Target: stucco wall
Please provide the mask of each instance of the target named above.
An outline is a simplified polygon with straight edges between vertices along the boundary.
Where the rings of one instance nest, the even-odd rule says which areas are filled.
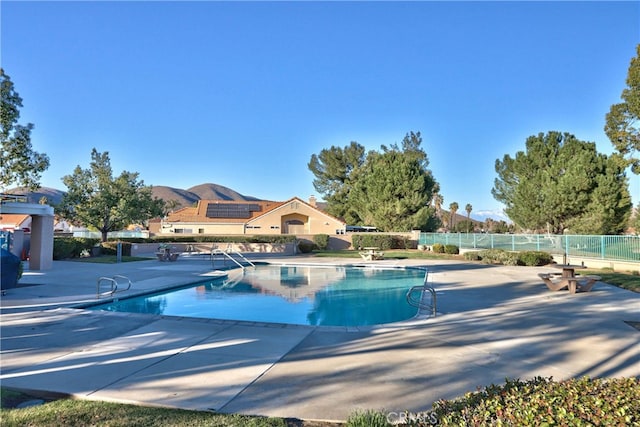
[[[247,253],[270,253],[286,255],[295,255],[296,249],[294,243],[279,244],[261,243],[195,243],[191,244],[187,243],[169,243],[170,251],[181,253],[193,253],[210,254],[213,247],[223,250],[229,250],[234,252]],[[132,245],[131,256],[154,256],[158,249],[160,243],[138,243]]]
[[[200,234],[217,235],[233,235],[244,234],[244,224],[226,224],[200,223],[179,223],[166,223],[160,228],[160,232],[157,234],[166,235],[174,235],[178,236],[183,235],[196,235]],[[174,229],[191,230],[191,233],[176,233]],[[199,232],[202,228],[202,233]]]
[[[200,234],[219,235],[235,235],[252,234],[269,235],[292,234],[322,234],[335,235],[338,230],[344,230],[346,224],[314,208],[299,200],[295,199],[268,212],[254,220],[244,223],[217,224],[206,221],[200,222],[195,221],[183,222],[164,222],[159,229],[159,234],[164,236],[169,235],[196,235]],[[190,233],[176,232],[176,229],[192,231]],[[288,225],[291,220],[296,225]]]

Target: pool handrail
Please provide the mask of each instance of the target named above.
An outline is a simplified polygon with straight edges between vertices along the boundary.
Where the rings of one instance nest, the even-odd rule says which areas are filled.
[[[428,284],[428,270],[425,270],[425,274],[423,284],[411,287],[407,293],[406,296],[407,303],[412,306],[417,307],[420,311],[425,310],[429,310],[434,318],[437,312],[437,300],[435,288],[433,286]],[[412,292],[420,290],[420,299],[418,300],[412,298]],[[431,304],[425,302],[425,292],[429,292],[431,295]]]
[[[132,284],[131,280],[127,277],[122,275],[115,275],[111,277],[101,277],[97,279],[97,298],[101,298],[103,296],[110,296],[118,291],[118,279],[125,279],[128,283],[126,288],[120,291],[125,291],[130,289]],[[107,282],[111,285],[111,289],[109,291],[101,293],[100,290],[102,282]]]
[[[229,253],[232,253],[239,256],[242,260],[246,262],[251,266],[255,267],[255,265],[240,253],[236,251],[232,251],[228,249],[223,251],[223,250],[214,247],[211,252],[211,259],[213,264],[214,260],[214,255],[221,254],[225,256],[232,261],[237,265],[244,270],[245,266],[232,257]]]

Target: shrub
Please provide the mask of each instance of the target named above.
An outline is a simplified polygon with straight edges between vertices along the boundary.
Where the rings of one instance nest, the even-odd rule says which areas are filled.
[[[60,260],[64,259],[71,258],[75,247],[75,243],[73,238],[55,238],[53,248],[53,260]]]
[[[349,416],[346,422],[345,427],[387,427],[392,425],[388,420],[386,414],[379,411],[368,410],[364,411],[357,411]]]
[[[64,237],[54,238],[53,257],[54,260],[60,260],[70,258],[77,258],[85,250],[89,251],[95,244],[99,242],[99,239]]]
[[[517,266],[518,264],[518,253],[510,252],[505,251],[501,261],[503,265],[510,266]]]
[[[122,246],[122,251],[121,256],[131,256],[131,252],[132,244],[128,242],[108,241],[101,244],[102,249],[102,253],[109,255],[117,255],[117,246],[119,242]]]
[[[392,241],[392,248],[395,249],[415,249],[416,247],[416,243],[408,237],[406,236],[392,236],[393,240]]]
[[[467,393],[464,397],[450,401],[442,400],[433,403],[433,412],[439,424],[444,426],[461,425],[638,425],[640,421],[640,380],[636,378],[592,379],[586,377],[555,382],[550,378],[537,377],[527,381],[507,379],[504,385],[491,385],[477,392]]]
[[[448,254],[459,254],[459,247],[455,245],[449,244],[444,246],[444,252]]]
[[[518,253],[517,257],[518,265],[533,266],[541,266],[546,265],[551,263],[553,259],[549,253],[541,251],[526,251]]]
[[[445,251],[445,247],[443,244],[439,243],[435,243],[434,245],[433,243],[432,249],[434,253],[444,253]]]
[[[506,257],[507,252],[501,249],[489,249],[483,250],[478,252],[478,255],[483,263],[490,264],[501,264]]]
[[[329,240],[329,236],[325,234],[317,234],[319,235],[314,235],[313,240],[318,249],[322,250],[326,250],[328,248]]]
[[[394,236],[384,234],[370,233],[366,233],[362,234],[354,234],[352,237],[352,245],[354,248],[373,247],[378,247],[383,250],[396,249],[398,248],[394,240]]]
[[[315,244],[311,242],[304,240],[303,240],[298,243],[298,248],[301,253],[310,253],[314,250]]]
[[[469,252],[465,252],[463,255],[464,259],[470,261],[479,261],[482,259],[479,254],[479,251],[471,251]]]

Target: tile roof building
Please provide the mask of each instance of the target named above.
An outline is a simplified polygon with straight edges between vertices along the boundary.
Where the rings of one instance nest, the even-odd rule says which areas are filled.
[[[196,234],[229,235],[259,234],[263,235],[276,234],[302,234],[306,235],[321,234],[344,234],[347,225],[342,221],[320,210],[315,204],[312,198],[309,204],[295,197],[284,202],[268,201],[243,201],[199,200],[197,206],[183,208],[169,214],[161,222],[158,232],[162,234]]]

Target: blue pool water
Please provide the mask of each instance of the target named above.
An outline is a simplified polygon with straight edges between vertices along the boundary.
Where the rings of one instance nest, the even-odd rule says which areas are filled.
[[[243,270],[232,270],[226,279],[214,279],[166,292],[126,299],[91,307],[90,309],[205,318],[310,325],[341,326],[359,326],[390,323],[409,319],[417,314],[417,309],[406,302],[406,293],[412,286],[421,285],[424,275],[424,270],[393,268],[386,269],[337,266],[324,267],[310,266],[280,266],[261,265]]]

